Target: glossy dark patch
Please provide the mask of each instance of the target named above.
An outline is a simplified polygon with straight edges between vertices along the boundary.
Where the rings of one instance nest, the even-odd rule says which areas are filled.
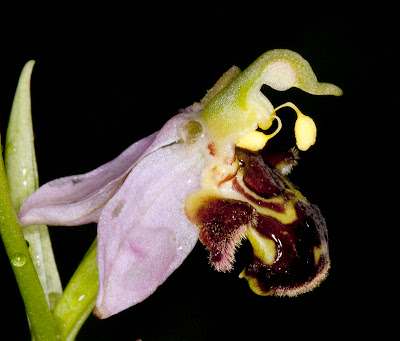
[[[244,150],[238,149],[237,152],[237,156],[240,163],[244,165],[244,171],[243,180],[246,186],[253,191],[259,195],[266,199],[271,197],[276,196],[282,193],[282,186],[278,176],[274,172],[274,171],[265,164],[259,154],[254,154]]]

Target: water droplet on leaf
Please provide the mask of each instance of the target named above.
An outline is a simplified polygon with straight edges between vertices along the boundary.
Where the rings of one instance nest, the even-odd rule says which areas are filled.
[[[26,262],[26,259],[25,255],[16,253],[18,254],[16,254],[14,255],[11,260],[12,265],[16,267],[20,267],[24,266]]]

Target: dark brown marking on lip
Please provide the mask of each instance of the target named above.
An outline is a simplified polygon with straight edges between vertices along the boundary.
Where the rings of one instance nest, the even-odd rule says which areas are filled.
[[[299,159],[298,151],[294,147],[288,150],[289,151],[284,150],[280,150],[274,146],[269,146],[268,145],[262,150],[261,155],[263,160],[267,166],[273,169],[277,169],[281,170],[286,167],[286,168],[290,169],[297,164],[297,160]]]
[[[233,174],[229,174],[221,183],[232,179],[232,189],[242,195],[243,201],[224,197],[213,191],[201,198],[194,207],[195,211],[190,215],[190,219],[199,226],[199,238],[209,253],[210,263],[219,271],[231,271],[234,260],[235,249],[245,237],[249,226],[257,232],[257,239],[250,240],[255,251],[249,265],[242,271],[241,276],[247,279],[252,290],[258,294],[265,294],[295,296],[313,289],[326,277],[330,264],[326,223],[318,207],[307,202],[295,189],[294,185],[277,169],[271,168],[260,154],[238,149],[236,154],[239,166],[239,170]],[[295,212],[294,221],[287,224],[281,222],[276,214],[260,208],[267,208],[284,215],[288,204],[294,207]],[[261,259],[265,251],[264,245],[271,245],[270,240],[275,251],[270,258]],[[277,203],[273,198],[284,199]]]
[[[249,277],[256,278],[259,287],[262,292],[269,293],[280,296],[285,295],[294,296],[307,291],[318,285],[325,277],[330,264],[328,255],[326,223],[317,206],[313,205],[308,205],[302,202],[298,202],[295,207],[298,216],[297,220],[290,224],[285,225],[273,218],[263,215],[258,216],[255,228],[261,235],[275,241],[276,251],[277,256],[273,264],[265,264],[258,258],[254,255],[252,262],[245,268],[245,275]],[[314,247],[323,249],[316,263],[314,252]]]
[[[196,216],[196,221],[200,228],[199,238],[209,252],[209,259],[216,269],[220,271],[229,271],[232,267],[235,249],[245,235],[248,223],[253,220],[255,212],[251,205],[237,200],[223,199],[211,197],[208,200],[204,201],[202,205],[198,210]]]

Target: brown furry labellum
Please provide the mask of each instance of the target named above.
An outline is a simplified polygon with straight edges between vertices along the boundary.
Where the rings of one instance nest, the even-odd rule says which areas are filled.
[[[241,200],[211,194],[199,203],[196,213],[190,217],[199,227],[200,240],[209,252],[210,263],[219,271],[230,271],[233,267],[236,248],[245,237],[249,240],[253,248],[253,256],[248,266],[240,273],[240,277],[248,280],[250,288],[257,294],[262,295],[294,296],[311,290],[318,285],[326,276],[330,265],[327,242],[327,231],[325,221],[318,207],[309,203],[286,177],[287,172],[297,163],[297,152],[293,149],[284,153],[266,149],[260,154],[237,148],[236,154],[239,164],[238,172],[230,182],[233,190]]]

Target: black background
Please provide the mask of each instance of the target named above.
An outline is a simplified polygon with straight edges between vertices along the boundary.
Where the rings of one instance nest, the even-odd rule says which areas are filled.
[[[207,263],[207,254],[199,243],[182,266],[146,301],[106,320],[99,320],[91,315],[76,340],[112,340],[116,335],[122,340],[212,340],[243,332],[251,339],[270,330],[289,331],[291,325],[302,325],[297,331],[312,331],[318,324],[332,331],[343,321],[390,319],[389,309],[385,306],[396,289],[391,277],[394,267],[396,197],[395,112],[395,83],[397,70],[394,8],[367,5],[350,7],[337,3],[323,6],[297,6],[254,1],[209,3],[205,2],[155,1],[146,4],[109,2],[89,4],[66,2],[54,4],[26,4],[6,2],[0,3],[0,126],[3,142],[15,88],[24,63],[31,59],[36,60],[32,78],[32,106],[40,182],[44,183],[57,177],[86,172],[112,159],[132,143],[156,130],[179,109],[199,100],[225,70],[234,65],[244,68],[265,51],[276,48],[288,48],[300,53],[312,66],[320,81],[333,82],[344,90],[344,97],[315,97],[294,89],[281,93],[263,87],[274,107],[290,100],[315,120],[318,128],[317,144],[304,154],[290,177],[308,199],[319,206],[328,223],[332,267],[329,277],[319,288],[298,298],[258,297],[249,290],[246,281],[236,278],[244,265],[239,251],[237,266],[230,274],[215,273]],[[0,248],[1,297],[13,299],[0,310],[0,339],[29,340],[29,335],[23,306],[5,252]],[[64,287],[95,236],[96,225],[73,228],[50,228],[54,250]],[[288,110],[284,117],[286,130],[280,136],[293,139],[294,114]]]

